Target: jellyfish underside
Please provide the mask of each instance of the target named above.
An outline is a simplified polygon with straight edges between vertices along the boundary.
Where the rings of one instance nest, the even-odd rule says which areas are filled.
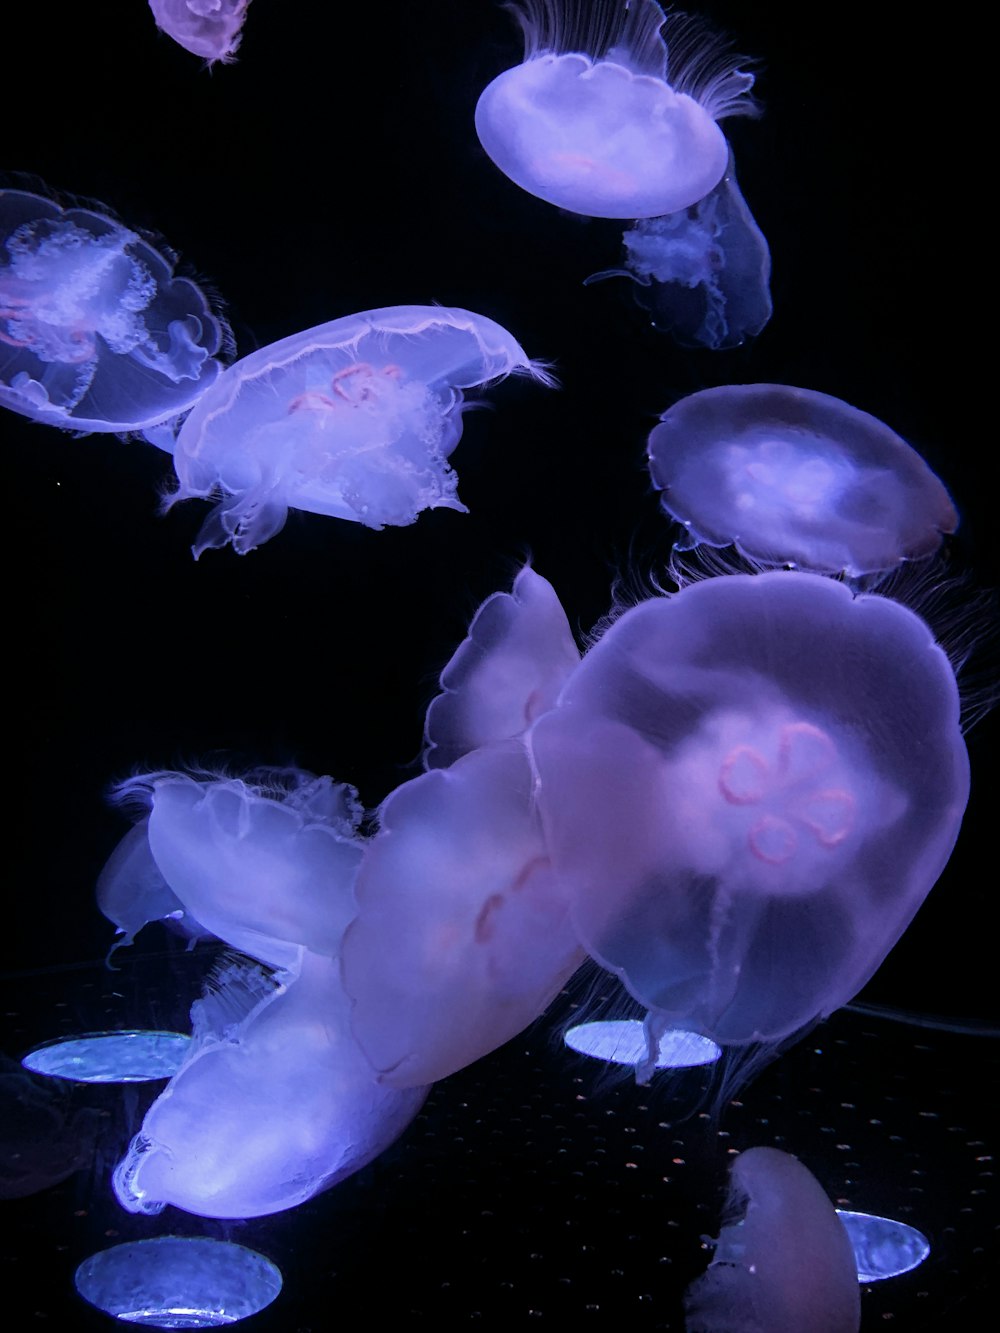
[[[190,53],[202,57],[211,63],[218,61],[228,63],[234,58],[240,42],[243,25],[250,0],[148,0],[157,26]]]
[[[345,317],[266,347],[230,367],[185,420],[176,441],[175,464],[180,485],[169,503],[197,496],[218,500],[198,536],[194,554],[230,543],[239,554],[249,552],[282,529],[290,507],[358,522],[373,528],[412,523],[423,508],[444,507],[464,511],[448,459],[462,435],[463,389],[518,372],[549,380],[506,331],[492,321],[466,311],[436,307],[397,307]]]
[[[212,384],[222,367],[217,358],[225,333],[202,291],[189,280],[174,276],[174,259],[111,218],[84,208],[65,209],[38,195],[6,189],[0,197],[0,404],[35,420],[77,431],[136,431],[181,415]]]

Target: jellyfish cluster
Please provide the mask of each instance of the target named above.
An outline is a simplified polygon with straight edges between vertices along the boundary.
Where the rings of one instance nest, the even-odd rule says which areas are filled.
[[[153,1216],[168,1206],[206,1218],[247,1219],[292,1209],[365,1167],[405,1134],[434,1084],[485,1058],[537,1021],[580,968],[598,970],[644,1019],[615,1037],[640,1084],[660,1078],[672,1042],[695,1065],[722,1051],[755,1070],[849,1001],[868,983],[939,879],[957,842],[971,786],[956,659],[894,580],[904,568],[944,568],[959,514],[942,480],[891,426],[823,391],[774,383],[725,383],[674,399],[647,437],[645,458],[673,543],[666,578],[642,598],[606,597],[607,614],[585,635],[576,632],[559,591],[529,559],[475,611],[426,708],[419,768],[368,809],[348,774],[314,774],[294,765],[142,768],[114,787],[115,806],[132,819],[96,881],[97,906],[117,932],[108,961],[157,921],[220,946],[167,1081],[114,1168],[110,1188],[124,1210]],[[38,190],[0,189],[0,405],[45,427],[149,442],[169,454],[174,473],[162,509],[193,499],[211,505],[192,549],[250,552],[270,542],[294,510],[378,529],[410,526],[428,509],[464,510],[452,464],[469,401],[513,375],[556,389],[556,376],[493,318],[457,306],[402,304],[331,316],[239,355],[221,304],[160,239],[118,221],[109,209]],[[721,120],[757,112],[748,62],[691,16],[664,12],[654,0],[521,0],[524,59],[483,89],[467,131],[514,187],[566,213],[623,222],[624,270],[654,325],[682,344],[724,354],[762,333],[772,314],[769,247],[742,197]],[[859,1324],[858,1270],[848,1231],[818,1183],[796,1158],[763,1146],[738,1156],[714,1262],[687,1294],[687,1330],[856,1330]],[[249,0],[149,0],[158,27],[208,63],[233,60]],[[811,1289],[789,1279],[789,1267],[810,1268]],[[345,529],[317,524],[334,550]]]

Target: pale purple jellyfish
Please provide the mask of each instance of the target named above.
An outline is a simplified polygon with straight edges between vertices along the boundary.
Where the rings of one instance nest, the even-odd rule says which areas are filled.
[[[217,61],[228,63],[233,60],[241,39],[241,32],[250,0],[148,0],[157,26],[186,50],[213,63]]]
[[[732,1166],[723,1223],[710,1268],[685,1292],[686,1333],[826,1333],[857,1333],[861,1319],[859,1286],[853,1248],[848,1233],[818,1181],[794,1156],[772,1148],[756,1147],[739,1154]]]
[[[362,312],[305,331],[254,352],[228,369],[185,420],[176,441],[175,463],[180,485],[170,502],[195,497],[218,499],[200,532],[193,553],[231,543],[239,554],[247,553],[281,530],[290,507],[359,522],[373,528],[411,524],[421,510],[438,506],[465,511],[457,496],[457,478],[447,460],[462,435],[463,390],[521,372],[549,384],[551,380],[504,328],[489,319],[464,310],[430,306],[404,306]]]
[[[937,880],[956,840],[968,794],[968,759],[959,727],[959,698],[952,668],[923,621],[901,605],[813,574],[775,571],[705,580],[627,610],[593,647],[530,736],[546,843],[558,879],[570,898],[572,919],[588,951],[651,1011],[650,1037],[668,1027],[690,1028],[722,1044],[778,1043],[849,1001],[873,974]]]
[[[276,986],[255,974],[251,964],[237,964],[215,979],[213,990],[194,1006],[195,1038],[193,1053],[147,1113],[142,1128],[113,1174],[117,1200],[131,1212],[157,1213],[168,1203],[191,1213],[224,1219],[260,1216],[290,1208],[343,1179],[374,1159],[401,1134],[423,1104],[426,1087],[399,1092],[379,1085],[349,1030],[350,1006],[341,986],[337,960],[303,951],[294,971]],[[247,1014],[234,1017],[234,1008],[243,1000]]]
[[[425,725],[425,768],[442,768],[481,744],[520,737],[536,718],[553,705],[561,687],[580,659],[564,610],[551,584],[526,565],[516,577],[511,593],[495,593],[482,604],[472,622],[467,636],[441,673],[442,692],[429,705]]]
[[[0,190],[0,405],[38,421],[75,431],[123,432],[140,430],[181,415],[213,382],[222,368],[217,356],[225,340],[226,330],[201,290],[190,280],[174,276],[175,259],[109,217],[85,208],[61,208],[50,199],[22,191]]]
[[[624,235],[626,272],[636,280],[635,300],[650,313],[654,327],[671,335],[681,346],[723,349],[737,347],[760,333],[772,315],[769,248],[739,189],[731,154],[727,171],[710,193],[687,209],[660,217],[638,220]]]
[[[683,15],[666,16],[655,0],[613,0],[590,6],[574,0],[525,0],[513,6],[526,42],[523,63],[500,74],[482,93],[476,109],[476,130],[486,152],[505,175],[529,193],[569,211],[591,216],[615,218],[655,217],[690,207],[711,192],[725,174],[729,149],[716,121],[726,116],[753,113],[752,75],[738,68],[743,61],[696,21]]]
[[[255,781],[196,779],[173,773],[153,774],[126,784],[127,795],[144,797],[150,809],[145,831],[155,868],[183,908],[220,939],[268,966],[239,962],[222,968],[193,1010],[194,1038],[190,1055],[151,1109],[114,1177],[116,1196],[132,1212],[158,1212],[166,1203],[209,1217],[252,1217],[292,1207],[365,1165],[396,1139],[423,1103],[425,1087],[401,1093],[381,1086],[350,1030],[350,1004],[341,984],[339,954],[343,929],[355,912],[352,887],[364,846],[355,829],[361,814],[352,788],[292,771],[255,774]],[[145,857],[128,850],[115,858],[114,898],[122,900],[129,870],[140,870],[139,893],[148,883]]]
[[[717,387],[685,397],[667,411],[648,439],[650,473],[666,510],[689,530],[680,547],[732,545],[762,564],[792,564],[811,571],[859,576],[889,571],[902,562],[932,555],[959,519],[944,486],[915,451],[884,423],[836,398],[821,393],[781,385],[757,384]]]
[[[342,956],[344,985],[354,1002],[353,1031],[383,1084],[406,1089],[445,1077],[500,1046],[536,1019],[583,960],[583,952],[569,920],[566,895],[555,880],[534,804],[532,771],[523,744],[500,742],[469,752],[446,769],[436,769],[398,787],[381,806],[379,831],[370,843],[355,886],[359,914],[345,934]]]

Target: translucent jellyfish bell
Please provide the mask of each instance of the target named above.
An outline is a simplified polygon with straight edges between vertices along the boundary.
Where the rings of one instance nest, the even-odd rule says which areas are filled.
[[[217,61],[228,63],[233,60],[241,39],[241,32],[250,0],[148,0],[157,26],[186,50],[213,63]]]
[[[109,217],[85,208],[62,209],[50,199],[22,191],[0,190],[0,404],[37,421],[77,431],[123,432],[141,429],[183,414],[213,382],[222,368],[217,358],[226,332],[198,286],[174,274],[175,259]]]
[[[375,528],[412,523],[420,511],[434,506],[465,510],[457,496],[457,478],[446,460],[461,439],[463,390],[521,372],[551,382],[506,330],[491,320],[465,310],[415,305],[368,311],[313,328],[265,347],[231,366],[185,420],[177,439],[175,463],[180,484],[170,503],[193,497],[219,498],[199,534],[194,553],[231,543],[238,553],[245,554],[281,530],[290,507],[350,520]]]
[[[572,918],[587,949],[649,1009],[652,1036],[670,1027],[691,1028],[724,1045],[780,1041],[847,1002],[870,978],[939,877],[957,837],[969,790],[968,758],[960,731],[958,693],[952,668],[923,621],[901,605],[813,574],[778,571],[708,579],[626,611],[595,645],[528,736],[539,779],[537,799],[556,876],[570,896]]]
[[[958,525],[958,516],[943,485],[914,450],[884,423],[836,398],[821,393],[781,385],[757,384],[713,388],[685,397],[664,413],[648,442],[649,467],[664,508],[690,531],[682,549],[702,543],[718,546],[731,544],[765,565],[791,563],[808,570],[857,576],[891,570],[903,561],[931,555]]]
[[[705,32],[699,22],[682,15],[666,16],[655,0],[599,0],[594,5],[575,0],[526,0],[513,7],[526,41],[523,63],[500,74],[482,93],[476,109],[476,129],[483,147],[502,172],[528,192],[569,211],[590,216],[614,218],[655,217],[689,207],[709,193],[725,174],[729,149],[716,121],[728,115],[752,113],[754,106],[748,94],[754,80],[718,38]]]
[[[773,1148],[759,1147],[742,1152],[733,1163],[723,1223],[710,1268],[685,1292],[686,1333],[807,1333],[857,1333],[861,1322],[860,1297],[854,1253],[848,1234],[819,1182],[797,1158]]]

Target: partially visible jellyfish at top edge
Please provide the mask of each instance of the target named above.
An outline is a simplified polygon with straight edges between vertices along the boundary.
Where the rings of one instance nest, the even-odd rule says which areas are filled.
[[[175,274],[176,257],[106,215],[81,206],[63,208],[51,199],[20,190],[0,190],[0,404],[38,422],[83,432],[129,432],[151,427],[185,413],[223,369],[218,356],[226,351],[228,329],[196,283]]]
[[[654,329],[670,334],[679,345],[717,350],[738,347],[761,332],[771,317],[770,273],[771,263],[768,243],[752,215],[739,188],[730,151],[729,166],[719,183],[702,199],[683,210],[655,218],[639,219],[624,234],[625,268],[603,271],[586,280],[588,284],[613,275],[634,279],[634,300],[650,314]]]
[[[937,880],[957,839],[969,791],[969,765],[960,727],[958,690],[951,664],[920,617],[899,604],[818,575],[785,570],[708,579],[628,609],[598,640],[528,735],[546,844],[558,880],[569,897],[572,920],[586,949],[648,1009],[647,1040],[652,1051],[666,1028],[692,1029],[722,1045],[775,1048],[849,1001],[872,976]]]
[[[853,1247],[847,1232],[826,1192],[808,1169],[792,1155],[770,1147],[754,1147],[739,1154],[732,1164],[727,1198],[714,1255],[707,1271],[690,1285],[685,1294],[685,1333],[807,1333],[857,1333],[861,1322],[860,1293]]]
[[[280,531],[291,508],[359,522],[371,528],[412,523],[424,508],[445,507],[465,512],[448,459],[462,435],[463,390],[522,373],[548,385],[554,383],[541,364],[532,361],[508,331],[486,317],[465,310],[432,306],[399,306],[357,313],[304,331],[263,348],[232,365],[199,400],[180,428],[174,454],[179,485],[167,505],[191,498],[215,499],[215,506],[199,532],[193,554],[231,543],[236,553],[246,554]]]
[[[596,217],[631,219],[657,217],[691,207],[711,192],[727,173],[728,144],[716,121],[731,115],[756,113],[750,94],[754,75],[739,67],[746,62],[694,17],[665,13],[654,0],[611,0],[593,7],[570,0],[526,0],[511,7],[522,28],[525,47],[523,63],[500,74],[481,94],[474,117],[481,145],[500,170],[524,190],[570,212]]]
[[[217,62],[228,63],[234,60],[242,35],[242,28],[250,0],[149,0],[149,5],[158,28],[186,50],[213,63]]]
[[[728,385],[691,394],[667,410],[648,438],[650,472],[665,510],[688,530],[677,548],[734,545],[750,559],[765,565],[790,564],[811,571],[859,578],[889,572],[903,562],[931,556],[958,526],[958,515],[944,486],[916,451],[880,420],[827,394],[781,384]]]

